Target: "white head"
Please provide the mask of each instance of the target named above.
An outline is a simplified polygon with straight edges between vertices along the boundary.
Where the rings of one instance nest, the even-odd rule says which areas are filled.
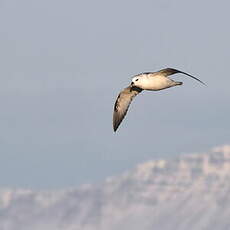
[[[131,85],[134,86],[142,88],[143,81],[143,79],[144,81],[143,76],[136,76],[132,78],[132,80]]]

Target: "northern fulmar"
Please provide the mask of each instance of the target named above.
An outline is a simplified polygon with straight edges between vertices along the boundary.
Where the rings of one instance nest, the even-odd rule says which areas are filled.
[[[168,76],[179,73],[186,75],[196,80],[205,85],[206,84],[197,78],[189,74],[179,70],[171,68],[166,68],[156,72],[147,72],[136,75],[132,78],[131,84],[120,92],[117,98],[114,106],[113,119],[113,128],[115,133],[124,118],[127,112],[132,99],[144,90],[155,91],[161,90],[172,87],[181,85],[184,83],[176,81],[175,81],[169,78]]]

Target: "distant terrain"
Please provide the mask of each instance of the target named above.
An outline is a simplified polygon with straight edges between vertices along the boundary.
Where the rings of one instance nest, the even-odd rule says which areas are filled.
[[[0,191],[0,230],[130,230],[187,230],[191,229],[202,230],[226,230],[230,229],[230,145],[215,148],[205,153],[200,153],[185,155],[169,160],[161,160],[146,162],[127,172],[122,175],[107,179],[103,184],[97,185],[84,185],[75,189],[66,189],[55,191],[37,191],[33,190],[2,188]]]

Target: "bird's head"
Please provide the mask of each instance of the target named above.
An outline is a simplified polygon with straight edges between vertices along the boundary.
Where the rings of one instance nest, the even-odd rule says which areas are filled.
[[[133,86],[140,87],[140,89],[142,84],[142,80],[141,76],[136,76],[132,78],[131,86]]]

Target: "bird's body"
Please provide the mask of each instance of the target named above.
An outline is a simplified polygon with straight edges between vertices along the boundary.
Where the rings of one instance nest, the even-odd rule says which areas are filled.
[[[151,73],[143,73],[139,75],[136,75],[132,80],[133,84],[135,84],[135,86],[139,87],[144,90],[156,91],[164,89],[181,84],[180,82],[176,82],[173,80],[167,77],[163,76],[159,74]]]
[[[202,81],[195,77],[182,71],[170,68],[166,68],[161,70],[157,72],[154,72],[142,73],[134,76],[132,79],[131,85],[126,88],[120,92],[118,96],[114,106],[113,121],[113,125],[114,131],[116,131],[126,114],[128,110],[130,104],[133,98],[137,95],[144,90],[156,91],[161,90],[175,86],[184,84],[181,82],[177,82],[169,78],[168,76],[173,74],[180,73],[184,74],[204,84]]]

